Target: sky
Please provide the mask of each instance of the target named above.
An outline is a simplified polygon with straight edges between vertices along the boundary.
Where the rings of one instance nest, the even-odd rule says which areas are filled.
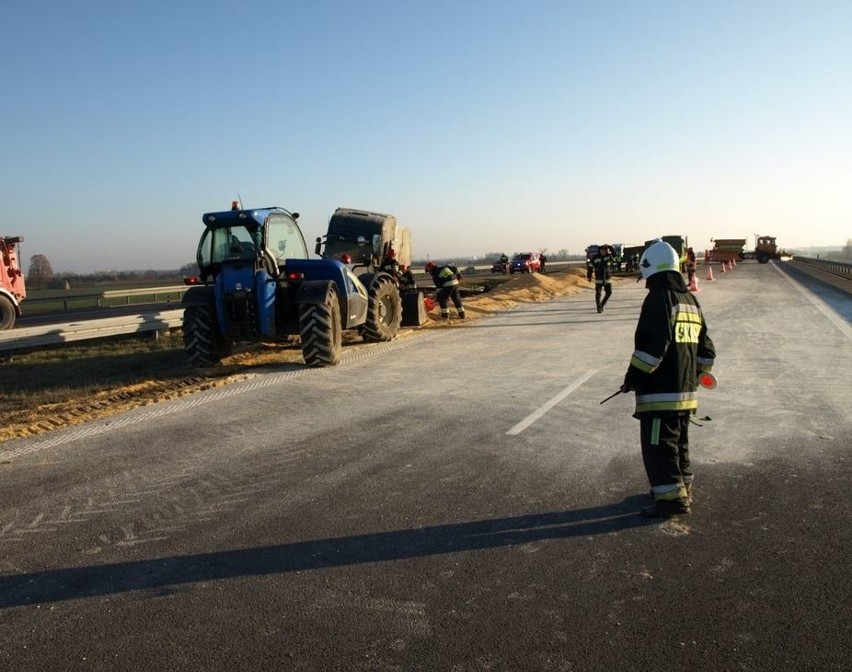
[[[1,235],[23,235],[22,263],[45,254],[56,273],[178,268],[194,261],[204,212],[228,209],[237,197],[245,208],[279,206],[298,213],[310,250],[337,206],[394,214],[411,232],[413,257],[450,261],[495,252],[537,251],[581,253],[589,243],[639,244],[656,236],[681,234],[697,251],[712,247],[711,239],[775,235],[781,247],[842,246],[852,237],[852,1],[718,0],[405,0],[144,0],[16,0],[0,7],[0,129]]]

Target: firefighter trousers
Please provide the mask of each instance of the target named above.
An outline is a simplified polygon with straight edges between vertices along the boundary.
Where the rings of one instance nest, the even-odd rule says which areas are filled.
[[[611,282],[596,282],[595,291],[595,300],[597,308],[600,309],[604,307],[612,294],[612,286]],[[601,294],[603,290],[604,296],[603,300],[601,300]]]
[[[640,434],[643,461],[648,479],[655,496],[676,491],[680,488],[691,484],[693,477],[689,453],[688,431],[690,419],[689,413],[671,414],[640,415]]]
[[[464,310],[458,286],[454,285],[452,286],[439,288],[437,291],[437,298],[441,311],[441,315],[449,315],[449,303],[452,302],[460,316],[464,315]]]

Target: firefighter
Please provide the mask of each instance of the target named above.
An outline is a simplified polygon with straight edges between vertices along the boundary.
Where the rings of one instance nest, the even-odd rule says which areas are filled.
[[[686,266],[688,286],[692,288],[696,271],[696,256],[692,247],[687,247],[686,252],[686,261],[685,266]]]
[[[416,288],[416,280],[409,266],[403,265],[399,265],[399,273],[397,278],[400,289]]]
[[[433,261],[428,261],[424,269],[432,278],[437,291],[437,299],[440,307],[441,317],[444,321],[449,319],[449,302],[452,301],[460,319],[465,319],[465,312],[459,290],[459,283],[461,279],[461,275],[456,266],[449,264],[439,266]]]
[[[587,260],[587,280],[591,282],[593,275],[595,280],[595,300],[598,314],[603,313],[605,305],[612,294],[612,268],[613,262],[612,249],[607,245],[599,245],[596,253]],[[604,294],[603,301],[601,298],[602,290]]]
[[[381,264],[381,270],[390,275],[396,280],[398,279],[400,265],[396,258],[396,254],[394,249],[390,246]]]
[[[688,430],[691,415],[697,410],[697,391],[699,373],[710,372],[714,363],[715,351],[699,304],[684,282],[677,252],[668,243],[658,240],[646,249],[639,262],[640,271],[649,291],[644,299],[634,337],[634,350],[621,388],[622,392],[635,391],[635,416],[640,422],[640,436],[643,461],[655,503],[641,512],[648,517],[669,517],[689,513],[693,475],[689,459]]]

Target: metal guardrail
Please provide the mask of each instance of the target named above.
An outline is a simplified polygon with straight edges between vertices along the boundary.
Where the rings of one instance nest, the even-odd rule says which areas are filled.
[[[33,327],[16,328],[8,331],[0,331],[0,353],[39,347],[46,345],[54,345],[77,341],[90,340],[119,335],[169,331],[168,330],[182,327],[183,310],[179,309],[146,314],[131,315]]]
[[[6,331],[0,331],[0,352],[9,352],[49,345],[56,345],[76,341],[91,340],[119,335],[161,332],[182,327],[183,309],[161,311],[157,313],[139,314],[33,327],[21,327]],[[133,296],[150,295],[156,297],[162,295],[168,296],[177,293],[181,294],[189,288],[184,285],[180,286],[107,291],[99,294],[66,297],[68,301],[83,299],[100,299],[120,297],[129,297]],[[553,271],[585,263],[573,261],[547,262],[547,270]],[[474,266],[477,274],[486,275],[490,273],[491,265]],[[27,302],[60,302],[62,298],[32,299]],[[415,276],[425,280],[427,274],[415,271]],[[420,287],[428,292],[431,287]]]
[[[819,259],[803,257],[796,255],[794,258],[796,262],[805,264],[811,266],[820,270],[852,279],[852,263],[830,260]]]
[[[178,285],[176,286],[130,289],[110,290],[99,293],[85,294],[77,294],[62,296],[29,298],[25,299],[26,305],[49,304],[62,304],[64,310],[68,310],[71,303],[79,304],[83,302],[91,302],[98,307],[102,307],[104,299],[125,298],[125,305],[131,305],[131,297],[146,296],[152,296],[154,301],[167,300],[173,297],[177,300],[181,299],[184,293],[190,288],[186,285]]]

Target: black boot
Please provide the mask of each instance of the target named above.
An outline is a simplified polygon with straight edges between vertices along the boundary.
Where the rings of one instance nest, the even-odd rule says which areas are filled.
[[[673,500],[657,500],[652,506],[644,508],[641,512],[644,517],[653,518],[670,518],[690,513],[690,509],[688,501],[685,497]]]

